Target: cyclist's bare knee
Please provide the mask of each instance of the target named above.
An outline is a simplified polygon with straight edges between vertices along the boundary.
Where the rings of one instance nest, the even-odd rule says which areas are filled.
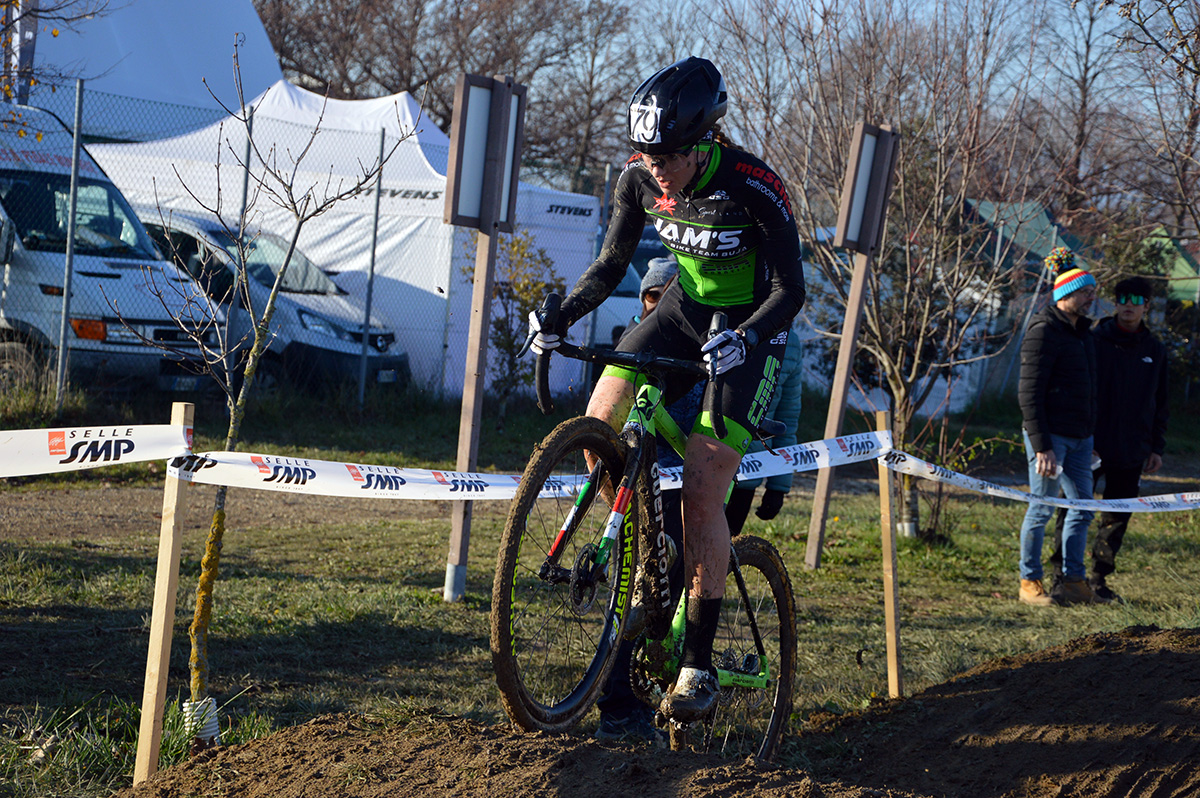
[[[619,432],[632,405],[633,391],[633,383],[626,379],[610,375],[603,375],[599,380],[589,399],[586,415],[603,420]]]
[[[619,431],[632,405],[633,387],[631,382],[622,378],[607,375],[601,376],[589,400],[586,414],[603,421]],[[615,484],[621,475],[609,475],[613,478],[601,487],[600,496],[611,507],[615,499]],[[597,459],[590,451],[585,451],[585,458],[590,469],[595,467]]]

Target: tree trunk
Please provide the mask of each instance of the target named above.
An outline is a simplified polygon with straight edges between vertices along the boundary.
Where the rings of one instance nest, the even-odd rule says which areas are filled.
[[[192,623],[188,631],[192,646],[189,660],[191,699],[194,704],[208,698],[208,662],[207,651],[208,633],[213,601],[213,589],[218,575],[220,555],[225,527],[225,501],[228,487],[220,486],[217,491],[213,516],[201,563],[201,572],[197,586],[196,605]]]

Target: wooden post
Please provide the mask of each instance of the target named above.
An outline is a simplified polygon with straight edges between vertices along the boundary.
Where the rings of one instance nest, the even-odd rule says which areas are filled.
[[[481,231],[479,235],[474,279],[471,321],[469,327],[466,366],[460,420],[457,468],[459,472],[471,472],[476,468],[487,357],[487,333],[490,328],[490,316],[498,232],[485,233]],[[453,501],[451,508],[452,527],[443,597],[446,602],[457,602],[464,596],[473,503],[469,501]]]
[[[499,233],[511,230],[511,208],[515,207],[516,186],[504,180],[506,153],[520,162],[520,113],[515,121],[516,130],[510,130],[513,122],[514,82],[511,77],[494,79],[490,98],[488,132],[484,150],[484,165],[477,222],[478,236],[461,411],[456,469],[461,472],[470,472],[476,468],[486,373],[493,285]],[[446,602],[457,602],[464,596],[473,502],[456,500],[452,505],[452,526],[443,596]],[[467,123],[456,108],[454,140],[459,139],[458,125]],[[465,75],[456,96],[469,89]],[[446,220],[453,222],[455,216],[451,210]],[[451,154],[456,162],[459,156],[456,148]],[[448,207],[453,204],[448,197]]]
[[[896,538],[893,502],[893,473],[881,459],[879,464],[883,578],[889,696],[895,699],[903,696],[903,686],[898,619],[897,620],[898,592]],[[879,431],[891,430],[891,414],[887,411],[876,411],[876,426]]]
[[[896,150],[899,138],[887,125],[877,127],[860,122],[856,124],[852,138],[836,230],[832,245],[855,253],[855,262],[839,347],[836,370],[832,385],[825,435],[826,440],[840,435],[860,326],[867,279],[874,256],[880,247],[886,220],[886,207],[891,191]],[[806,566],[815,570],[820,564],[832,478],[832,470],[826,467],[818,472],[806,549]]]
[[[840,433],[844,419],[847,394],[849,390],[866,289],[867,278],[872,260],[870,254],[856,253],[850,292],[847,299],[847,310],[840,339],[835,374],[831,388],[830,401],[824,435],[826,439],[837,437]],[[818,471],[810,520],[810,527],[807,540],[805,562],[809,569],[819,568],[821,556],[833,476],[833,468],[823,468]]]
[[[176,511],[182,502],[186,482],[168,475],[165,480],[159,547],[149,644],[133,783],[137,785],[156,772],[163,728],[163,718],[181,552],[181,525]],[[171,424],[193,427],[194,405],[190,403],[172,403]]]

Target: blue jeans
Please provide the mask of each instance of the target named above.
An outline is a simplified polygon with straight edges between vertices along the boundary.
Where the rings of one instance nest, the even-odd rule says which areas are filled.
[[[1023,432],[1024,442],[1028,463],[1030,494],[1037,496],[1058,497],[1060,484],[1067,498],[1076,499],[1092,499],[1093,475],[1091,468],[1093,438],[1072,438],[1051,434],[1050,441],[1057,460],[1064,470],[1059,478],[1046,478],[1036,473],[1037,459],[1028,434]],[[1030,504],[1025,516],[1020,533],[1020,578],[1028,580],[1041,580],[1043,575],[1042,552],[1046,524],[1054,514],[1055,506],[1044,504]],[[1088,529],[1093,515],[1092,511],[1069,509],[1066,515],[1062,538],[1063,573],[1068,579],[1084,578],[1086,574],[1084,559]]]

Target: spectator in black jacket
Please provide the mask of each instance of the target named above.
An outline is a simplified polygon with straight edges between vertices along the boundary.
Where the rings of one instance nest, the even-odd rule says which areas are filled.
[[[1046,259],[1046,266],[1054,272],[1053,303],[1032,318],[1022,345],[1018,395],[1023,417],[1023,437],[1029,465],[1030,494],[1057,498],[1060,486],[1069,498],[1091,498],[1093,486],[1091,464],[1097,409],[1095,387],[1095,351],[1087,314],[1096,296],[1096,282],[1092,275],[1075,265],[1074,255],[1066,247],[1058,247]],[[1061,546],[1065,575],[1054,596],[1043,587],[1042,552],[1045,528],[1055,509],[1051,504],[1030,503],[1020,533],[1020,601],[1038,606],[1100,602],[1085,577],[1084,554],[1092,512],[1073,508],[1067,512]]]
[[[1100,320],[1091,330],[1095,342],[1098,380],[1097,387],[1098,409],[1094,448],[1101,461],[1095,477],[1104,481],[1103,499],[1133,498],[1139,495],[1141,473],[1154,474],[1162,465],[1168,416],[1168,362],[1166,346],[1143,323],[1152,291],[1149,281],[1137,276],[1120,281],[1115,288],[1117,307],[1114,315]],[[1120,549],[1132,513],[1102,512],[1091,550],[1092,564],[1088,580],[1097,595],[1105,599],[1118,601],[1119,597],[1106,583],[1106,577],[1115,571],[1115,556]],[[1060,509],[1056,526],[1055,549],[1050,559],[1058,574],[1062,573],[1060,543],[1065,513]]]

